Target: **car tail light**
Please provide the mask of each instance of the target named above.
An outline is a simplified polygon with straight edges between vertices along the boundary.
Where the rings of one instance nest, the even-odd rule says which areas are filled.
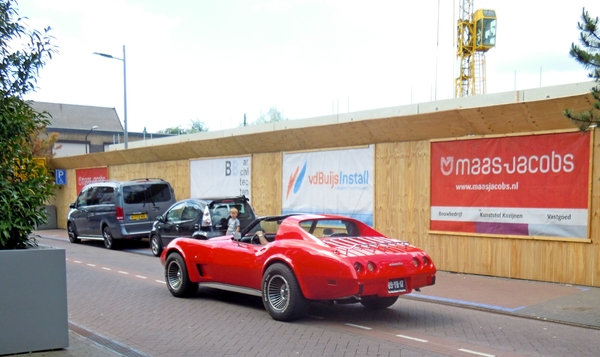
[[[414,256],[412,261],[414,266],[417,267],[419,266],[419,260],[415,257]]]
[[[119,206],[117,206],[116,209],[116,219],[119,221],[123,221],[124,219],[124,215],[123,208]]]
[[[206,206],[204,210],[202,221],[202,227],[208,227],[212,226],[212,222],[208,206]]]
[[[376,264],[373,262],[369,261],[367,265],[367,269],[372,273],[375,272],[376,268]]]
[[[429,265],[430,262],[428,257],[427,256],[423,256],[423,265],[425,266]]]
[[[359,273],[359,274],[363,272],[364,268],[362,264],[358,262],[355,262],[354,265],[354,267],[357,273]]]

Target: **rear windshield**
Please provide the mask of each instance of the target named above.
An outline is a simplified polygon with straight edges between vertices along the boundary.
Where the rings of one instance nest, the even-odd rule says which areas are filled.
[[[212,208],[211,207],[212,220],[217,222],[223,218],[228,218],[231,208],[236,208],[238,211],[238,219],[242,220],[245,219],[253,219],[254,217],[252,210],[247,202],[215,202]]]
[[[168,184],[160,183],[155,184],[128,185],[123,187],[123,198],[125,204],[154,203],[159,202],[166,202],[171,200],[171,193]]]

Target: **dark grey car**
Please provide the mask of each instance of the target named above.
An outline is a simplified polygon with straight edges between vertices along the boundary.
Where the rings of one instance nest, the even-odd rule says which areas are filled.
[[[72,243],[77,243],[82,239],[103,240],[106,248],[115,249],[117,245],[115,241],[122,239],[139,239],[149,237],[154,221],[161,215],[175,202],[175,195],[173,189],[169,183],[161,179],[139,179],[128,181],[106,181],[88,184],[82,189],[75,202],[70,205],[70,211],[67,218],[67,227],[69,239]]]
[[[240,222],[240,229],[243,229],[256,218],[256,214],[245,196],[231,197],[188,199],[177,202],[172,206],[160,217],[154,223],[150,237],[150,247],[154,256],[160,256],[164,247],[173,240],[179,237],[192,237],[198,239],[208,239],[225,235],[226,233],[230,209],[235,207],[238,211],[238,218]]]

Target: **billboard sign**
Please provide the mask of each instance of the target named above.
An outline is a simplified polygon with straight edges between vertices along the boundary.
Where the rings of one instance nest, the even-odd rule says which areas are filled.
[[[216,159],[196,160],[190,161],[190,189],[191,197],[198,198],[214,197],[237,196],[244,195],[250,199],[251,189],[251,157],[245,157],[226,158]]]
[[[589,132],[567,133],[536,135],[440,142],[431,142],[431,211],[430,230],[442,231],[529,236],[539,236],[573,238],[588,238],[588,209],[591,136]]]
[[[364,148],[288,154],[284,152],[283,161],[282,192],[282,213],[313,213],[318,214],[327,213],[345,215],[358,219],[367,224],[373,226],[374,169],[373,146]]]
[[[108,180],[108,167],[100,167],[98,168],[76,169],[76,183],[77,193],[81,192],[81,190],[86,184]]]

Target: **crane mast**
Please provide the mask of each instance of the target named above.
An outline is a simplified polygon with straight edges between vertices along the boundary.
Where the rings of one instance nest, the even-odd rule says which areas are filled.
[[[459,61],[459,74],[455,81],[455,97],[486,94],[485,52],[494,47],[496,42],[496,15],[494,10],[482,9],[473,12],[473,0],[462,0],[459,4],[459,17],[457,25],[457,57]]]

